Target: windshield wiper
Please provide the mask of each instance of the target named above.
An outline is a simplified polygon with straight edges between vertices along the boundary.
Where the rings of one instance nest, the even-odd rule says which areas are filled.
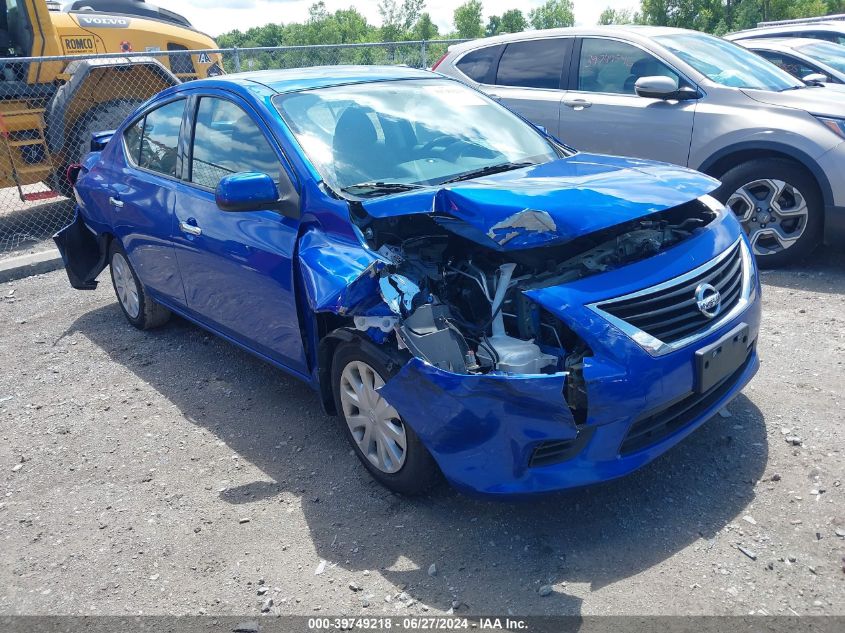
[[[354,184],[341,188],[341,191],[355,195],[357,194],[366,195],[395,193],[423,188],[422,185],[408,183],[375,181],[369,181]]]
[[[441,184],[447,184],[462,181],[502,172],[508,171],[536,164],[527,160],[523,162],[509,162],[498,164],[488,166],[467,172],[442,182]]]
[[[779,92],[783,92],[796,90],[803,89],[808,87],[812,84],[803,84],[799,85],[796,85],[785,88],[780,90]]]

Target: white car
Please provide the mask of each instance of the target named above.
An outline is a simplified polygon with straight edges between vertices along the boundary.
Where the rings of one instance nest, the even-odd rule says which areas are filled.
[[[754,39],[740,40],[736,42],[763,57],[797,78],[807,81],[812,75],[822,75],[829,86],[845,86],[845,46],[826,41],[803,38],[776,38],[770,39]]]

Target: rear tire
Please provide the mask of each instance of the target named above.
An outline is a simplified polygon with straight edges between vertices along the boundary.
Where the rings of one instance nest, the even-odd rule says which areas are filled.
[[[111,245],[109,258],[112,283],[119,305],[129,323],[142,331],[160,326],[167,322],[171,316],[171,311],[159,304],[149,296],[146,290],[139,281],[137,275],[131,265],[125,251],[117,240],[113,240]]]
[[[391,378],[398,371],[388,367],[383,357],[370,349],[366,342],[352,341],[340,344],[335,353],[332,368],[332,385],[335,403],[342,429],[359,459],[375,480],[390,490],[407,495],[419,495],[433,488],[441,479],[440,471],[435,461],[413,430],[375,389]]]
[[[801,167],[788,160],[773,158],[750,160],[734,167],[721,176],[722,185],[714,192],[714,196],[729,207],[737,216],[750,240],[758,264],[763,268],[774,268],[796,263],[811,253],[821,243],[823,228],[823,199],[815,179]]]

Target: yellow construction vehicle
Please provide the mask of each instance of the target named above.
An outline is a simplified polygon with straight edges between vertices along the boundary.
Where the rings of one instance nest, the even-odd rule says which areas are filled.
[[[21,200],[34,200],[71,192],[64,173],[88,151],[92,132],[115,128],[137,105],[166,87],[184,80],[223,74],[220,54],[184,52],[218,48],[211,38],[193,29],[184,17],[138,0],[83,0],[64,5],[44,0],[0,0],[0,187],[17,187]],[[102,58],[85,57],[105,53],[146,53],[150,55]],[[58,61],[41,61],[35,58],[76,55],[81,58]],[[34,191],[29,185],[45,182],[51,190]]]

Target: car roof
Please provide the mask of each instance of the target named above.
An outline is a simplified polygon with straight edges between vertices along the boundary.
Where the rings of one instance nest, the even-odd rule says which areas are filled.
[[[793,50],[798,49],[803,46],[824,43],[835,45],[834,43],[812,38],[770,37],[772,38],[753,38],[743,39],[737,42],[748,48],[761,47],[765,46],[787,50]]]
[[[645,40],[661,35],[691,33],[698,33],[698,31],[669,27],[641,25],[599,25],[597,26],[584,26],[525,31],[518,33],[506,34],[474,40],[454,45],[449,47],[450,54],[486,46],[515,41],[556,37],[624,35],[630,39]]]
[[[806,31],[816,31],[841,33],[845,33],[845,21],[828,21],[826,22],[798,23],[794,24],[775,25],[743,30],[731,33],[725,36],[728,39],[740,39],[760,37],[767,33],[771,33],[774,35],[778,33],[788,33]]]
[[[185,90],[200,86],[222,88],[231,88],[235,87],[255,93],[272,94],[280,94],[342,85],[406,79],[446,79],[440,75],[427,71],[401,66],[326,66],[245,72],[190,82],[182,85]]]

